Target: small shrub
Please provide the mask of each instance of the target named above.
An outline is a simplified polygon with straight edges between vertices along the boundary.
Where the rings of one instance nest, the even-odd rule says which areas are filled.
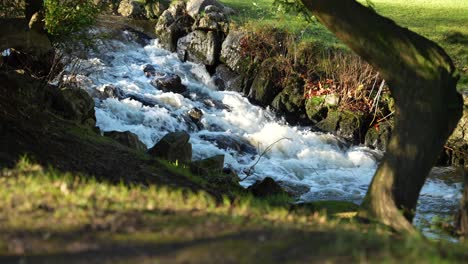
[[[94,21],[100,10],[94,4],[92,0],[44,0],[45,14],[45,26],[48,33],[54,37],[65,38],[72,34],[81,30],[93,24]]]

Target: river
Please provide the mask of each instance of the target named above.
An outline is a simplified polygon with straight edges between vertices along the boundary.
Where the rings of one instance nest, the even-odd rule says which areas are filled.
[[[340,139],[330,134],[313,132],[310,128],[291,126],[281,119],[276,117],[270,110],[253,105],[244,97],[236,92],[218,91],[210,75],[203,66],[187,62],[181,62],[175,54],[160,48],[156,39],[143,46],[132,40],[131,33],[124,31],[118,40],[112,39],[101,41],[96,50],[80,61],[77,78],[80,86],[93,95],[110,85],[120,88],[125,93],[134,97],[121,100],[110,98],[103,100],[95,98],[97,126],[103,131],[130,131],[136,134],[142,142],[151,147],[167,133],[181,130],[189,132],[193,149],[193,161],[221,154],[225,155],[225,167],[232,167],[243,179],[247,170],[256,164],[251,174],[240,184],[247,186],[268,176],[280,181],[295,185],[307,186],[310,190],[297,199],[302,201],[325,200],[344,200],[360,203],[366,192],[382,153],[360,146],[349,146]],[[454,212],[460,195],[461,184],[448,182],[435,178],[429,178],[422,190],[415,222],[430,237],[440,237],[428,224],[435,215],[446,217]],[[185,96],[171,92],[165,93],[151,85],[151,79],[145,76],[143,68],[150,63],[159,73],[176,74],[181,77],[182,83],[188,87],[188,92]],[[187,116],[187,112],[195,107],[203,111],[202,126],[196,126]],[[229,148],[229,143],[233,141],[244,147]],[[258,160],[260,155],[269,147],[271,148]]]

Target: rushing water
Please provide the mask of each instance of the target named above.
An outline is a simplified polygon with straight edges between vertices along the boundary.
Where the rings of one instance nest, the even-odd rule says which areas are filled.
[[[179,61],[176,55],[160,48],[156,40],[144,47],[132,41],[105,40],[99,47],[98,51],[90,54],[89,58],[81,61],[78,78],[82,86],[92,94],[103,90],[106,85],[112,85],[155,105],[146,106],[140,102],[129,98],[122,100],[110,98],[103,100],[96,99],[96,109],[97,126],[103,131],[130,131],[136,134],[148,147],[152,146],[168,132],[183,130],[190,133],[194,160],[205,158],[220,154],[225,155],[225,166],[230,167],[237,171],[241,178],[245,176],[245,171],[256,163],[253,173],[240,184],[247,186],[258,180],[268,176],[292,184],[308,186],[309,191],[298,198],[305,201],[318,200],[347,200],[359,203],[365,194],[377,165],[376,157],[382,155],[365,147],[354,146],[348,147],[331,134],[312,132],[309,128],[294,127],[277,118],[269,110],[250,104],[248,100],[235,92],[217,91],[209,74],[203,66]],[[449,184],[437,179],[429,179],[422,191],[416,221],[421,226],[434,215],[447,215],[453,212],[462,186],[458,184]],[[172,93],[165,93],[150,85],[151,80],[144,75],[143,69],[146,64],[152,64],[158,72],[178,74],[189,90],[189,96]],[[202,123],[204,128],[198,129],[187,117],[187,112],[194,107],[201,109],[203,113]],[[231,138],[247,147],[241,150],[228,148],[221,142],[227,138]],[[258,160],[261,153],[270,146],[270,150]]]

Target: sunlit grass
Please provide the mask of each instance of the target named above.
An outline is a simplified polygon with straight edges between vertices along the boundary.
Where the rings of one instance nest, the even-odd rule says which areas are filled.
[[[196,263],[219,263],[227,259],[236,259],[238,263],[253,263],[259,259],[267,263],[282,262],[285,257],[295,262],[326,261],[336,262],[347,261],[386,261],[392,263],[402,259],[426,262],[441,262],[451,260],[459,260],[466,255],[464,246],[430,242],[417,238],[395,237],[386,229],[377,225],[360,224],[353,217],[355,213],[349,212],[342,216],[345,220],[329,217],[325,214],[308,210],[292,210],[280,205],[287,199],[283,197],[262,200],[246,195],[235,199],[225,198],[220,201],[203,192],[195,192],[164,186],[153,186],[114,184],[99,181],[78,175],[60,173],[50,168],[45,169],[24,159],[13,169],[2,170],[0,177],[0,257],[26,254],[32,257],[31,262],[59,263],[63,261],[81,263],[81,253],[99,249],[104,251],[96,256],[99,263],[124,263],[153,263],[161,258],[159,252],[175,252],[178,262],[197,260]],[[317,203],[314,207],[327,208],[326,203]],[[300,254],[288,255],[291,250]],[[67,252],[73,254],[68,257],[62,254]],[[338,203],[337,209],[346,205]]]
[[[416,0],[412,1],[402,0],[372,0],[378,13],[390,18],[397,22],[401,26],[406,27],[436,42],[444,48],[454,61],[461,74],[461,79],[458,86],[461,89],[468,89],[468,1],[450,0]],[[239,10],[233,19],[236,23],[259,27],[270,25],[285,29],[298,36],[298,39],[310,41],[318,41],[331,46],[343,47],[344,45],[319,23],[308,23],[301,15],[285,14],[279,12],[272,6],[273,0],[259,0],[255,1],[245,0],[220,0],[225,4]]]

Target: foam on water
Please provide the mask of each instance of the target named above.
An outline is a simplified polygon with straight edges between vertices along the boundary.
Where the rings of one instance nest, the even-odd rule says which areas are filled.
[[[238,93],[225,91],[217,91],[210,76],[202,66],[191,63],[183,63],[178,60],[176,55],[160,48],[156,40],[144,48],[136,44],[108,40],[103,43],[108,47],[104,55],[98,53],[87,60],[82,61],[79,80],[92,95],[95,89],[102,91],[106,85],[112,84],[128,94],[134,94],[154,103],[154,107],[145,106],[140,102],[130,99],[119,100],[115,99],[96,100],[96,110],[97,126],[103,131],[130,131],[136,134],[148,147],[152,146],[168,132],[183,130],[190,132],[194,159],[200,159],[219,154],[225,154],[225,165],[236,170],[241,177],[245,176],[245,171],[255,164],[255,171],[242,184],[247,187],[256,180],[269,176],[277,180],[303,184],[310,186],[310,191],[302,196],[301,200],[334,199],[343,199],[360,202],[365,194],[377,166],[375,152],[363,147],[347,147],[337,138],[328,134],[312,132],[306,129],[287,125],[284,121],[276,119],[271,111],[253,105]],[[451,209],[454,205],[460,189],[460,185],[448,185],[438,180],[429,180],[422,190],[419,210],[424,213]],[[142,71],[146,64],[152,64],[158,72],[178,74],[188,88],[190,96],[185,97],[179,94],[165,93],[153,87]],[[240,152],[230,148],[223,148],[207,138],[221,136],[236,137],[246,141],[256,148],[257,152]],[[187,120],[186,115],[195,106],[203,111],[203,130],[194,129]],[[271,149],[257,161],[261,153],[267,148]]]

